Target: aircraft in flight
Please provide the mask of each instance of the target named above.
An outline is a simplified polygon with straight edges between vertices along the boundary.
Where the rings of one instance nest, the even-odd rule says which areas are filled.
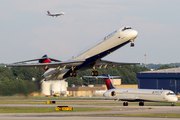
[[[8,64],[5,66],[10,67],[33,67],[37,68],[39,67],[44,68],[45,72],[42,76],[44,79],[49,80],[60,80],[64,79],[68,77],[74,77],[81,71],[82,71],[93,68],[92,75],[93,76],[98,76],[98,71],[95,70],[100,69],[103,67],[105,68],[108,67],[112,67],[126,65],[132,65],[139,64],[141,63],[136,63],[116,62],[104,60],[100,59],[102,58],[113,52],[118,49],[131,42],[131,46],[134,46],[134,39],[137,37],[138,33],[135,29],[134,31],[131,27],[124,27],[122,28],[117,30],[106,36],[95,44],[91,46],[83,51],[72,57],[69,60],[65,61],[61,61],[56,59],[50,58],[46,55],[45,55],[41,58],[37,59],[29,60],[18,62],[12,64]],[[36,61],[39,60],[39,63],[27,64],[18,64],[21,63],[35,61]],[[54,61],[56,62],[51,62]]]
[[[115,78],[121,77],[119,76],[111,76],[108,74],[103,74],[103,76],[84,76],[82,77],[91,78],[104,78],[106,85],[108,90],[102,95],[105,96],[100,98],[112,99],[113,100],[125,101],[127,102],[123,102],[123,106],[128,106],[128,102],[139,102],[139,106],[144,106],[144,102],[170,102],[172,107],[173,105],[174,107],[174,103],[178,101],[178,99],[176,95],[175,95],[173,91],[169,90],[151,89],[134,89],[118,88],[118,89],[114,87],[110,79]]]
[[[53,13],[49,13],[51,12],[47,11],[48,14],[46,15],[54,17],[54,16],[58,17],[56,16],[64,15],[65,13],[65,12]]]

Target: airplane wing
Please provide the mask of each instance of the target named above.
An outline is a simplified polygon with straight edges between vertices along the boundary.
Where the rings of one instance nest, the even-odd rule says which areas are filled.
[[[74,67],[82,64],[85,60],[70,60],[68,61],[59,62],[47,63],[39,63],[25,64],[8,64],[4,66],[7,67],[28,67],[43,68],[48,67],[49,68],[53,68],[62,67],[69,68],[73,66]]]
[[[116,62],[104,60],[98,60],[95,64],[95,66],[100,67],[102,66],[107,67],[113,67],[125,65],[133,65],[142,64],[140,63],[132,63],[120,62]]]

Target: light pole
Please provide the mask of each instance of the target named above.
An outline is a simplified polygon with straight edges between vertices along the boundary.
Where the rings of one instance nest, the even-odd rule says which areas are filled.
[[[145,58],[145,68],[146,66],[146,54],[144,54]]]

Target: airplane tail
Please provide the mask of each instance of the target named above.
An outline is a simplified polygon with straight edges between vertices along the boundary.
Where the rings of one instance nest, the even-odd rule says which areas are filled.
[[[47,11],[48,14],[51,14],[49,13],[51,12]]]
[[[51,61],[48,57],[47,55],[43,55],[45,56],[41,57],[45,59],[41,59],[40,58],[39,63],[51,63]],[[45,72],[46,71],[50,68],[44,68]]]
[[[108,91],[110,89],[115,89],[115,88],[112,83],[110,79],[115,78],[120,78],[120,76],[111,76],[108,74],[103,74],[103,76],[84,76],[82,77],[89,78],[96,78],[96,79],[100,78],[104,78]]]
[[[104,78],[106,85],[106,86],[108,90],[112,89],[116,89],[115,88],[112,83],[110,78],[109,74],[104,74],[102,75],[107,77],[108,78]]]

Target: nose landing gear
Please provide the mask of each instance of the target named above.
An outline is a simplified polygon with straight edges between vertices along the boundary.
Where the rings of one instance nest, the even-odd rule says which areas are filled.
[[[131,45],[129,46],[134,47],[134,43],[132,42],[135,40],[131,40]]]

